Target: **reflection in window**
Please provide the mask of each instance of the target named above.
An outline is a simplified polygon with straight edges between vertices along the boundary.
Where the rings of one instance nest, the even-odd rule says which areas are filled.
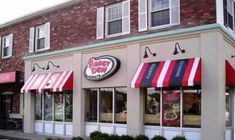
[[[232,104],[231,100],[232,98],[232,94],[228,92],[230,91],[228,89],[226,93],[226,99],[225,97],[226,101],[226,108],[225,113],[226,123],[226,127],[231,127],[232,125],[232,120],[231,117],[232,119],[232,114],[231,110],[232,108]]]
[[[35,120],[42,120],[42,94],[37,93],[35,96]]]
[[[181,91],[171,90],[167,91],[163,91],[162,97],[163,107],[162,105],[163,111],[163,115],[162,113],[163,119],[163,123],[162,121],[163,126],[178,127],[180,126],[180,95]]]
[[[112,119],[112,115],[113,113],[112,114],[113,109],[112,111],[113,105],[113,89],[103,88],[105,89],[100,89],[100,122],[112,123],[113,117]]]
[[[64,112],[63,107],[63,94],[57,93],[55,93],[54,96],[54,110],[55,108],[54,113],[55,117],[54,115],[55,118],[53,119],[56,121],[63,121],[63,116]]]
[[[98,90],[89,89],[91,90],[87,90],[86,97],[86,121],[93,122],[97,122],[97,92]]]
[[[73,112],[73,97],[72,92],[65,92],[65,121],[68,122],[72,122]]]
[[[194,90],[184,90],[183,95],[183,126],[186,127],[199,127],[200,129],[201,123],[201,95],[200,91]]]
[[[157,91],[153,88],[148,88],[147,91],[147,93],[145,97],[145,110],[144,121],[146,125],[160,125],[160,91]]]
[[[44,97],[44,120],[48,121],[52,121],[52,94],[48,92],[45,92]]]
[[[115,103],[115,122],[118,123],[126,123],[127,119],[127,93],[126,88],[116,88],[115,91],[115,97],[116,95],[115,100],[116,98]]]

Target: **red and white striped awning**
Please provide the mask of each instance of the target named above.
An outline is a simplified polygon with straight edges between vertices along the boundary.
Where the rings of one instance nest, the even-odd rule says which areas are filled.
[[[166,87],[185,86],[183,87],[189,86],[193,86],[200,85],[201,83],[201,59],[199,58],[190,58],[192,59],[171,60],[163,61],[159,62],[143,63],[140,64],[131,83],[131,87],[133,88],[148,87]]]
[[[21,93],[28,93],[32,91],[35,91],[40,93],[47,89],[52,91],[53,92],[61,92],[65,90],[72,90],[73,86],[73,72],[71,71],[65,71],[63,72],[50,73],[42,74],[35,74],[31,75],[27,81],[21,89]]]

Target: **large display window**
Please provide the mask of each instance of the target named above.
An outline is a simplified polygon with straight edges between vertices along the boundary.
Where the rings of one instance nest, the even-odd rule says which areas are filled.
[[[151,88],[147,88],[145,96],[145,110],[144,119],[145,125],[153,125],[165,127],[181,127],[200,128],[201,126],[201,91],[197,89],[194,90],[190,89],[183,89],[167,90]]]
[[[232,127],[232,122],[233,110],[232,112],[233,106],[233,98],[232,89],[227,87],[225,95],[225,115],[226,127]]]
[[[48,91],[46,91],[42,93],[37,93],[35,96],[35,120],[54,121],[68,122],[72,122],[72,112],[73,108],[72,103],[73,98],[72,91],[68,91],[62,92],[53,93]]]
[[[127,116],[127,106],[126,108],[127,102],[127,93],[126,88],[102,88],[98,89],[88,89],[86,92],[86,121],[88,122],[113,123],[119,123],[126,124]]]

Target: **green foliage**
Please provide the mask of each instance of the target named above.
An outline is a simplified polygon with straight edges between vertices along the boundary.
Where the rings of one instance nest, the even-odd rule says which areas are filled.
[[[98,131],[95,131],[91,133],[90,136],[90,140],[93,140],[94,138],[102,135],[102,133]]]
[[[110,135],[109,138],[109,140],[120,140],[120,136],[116,135]]]
[[[83,138],[78,136],[79,137],[73,137],[72,140],[85,140]]]
[[[183,136],[176,136],[171,140],[188,140]]]
[[[156,135],[157,136],[155,136],[150,140],[166,140],[166,138],[165,137]]]
[[[61,138],[60,138],[56,138],[56,140],[65,140]]]
[[[120,138],[120,140],[133,140],[135,139],[131,136],[126,135],[122,135]]]
[[[45,140],[52,140],[52,138],[48,137],[46,137]]]
[[[144,135],[140,135],[136,137],[135,136],[135,140],[148,140],[150,139],[146,136]]]

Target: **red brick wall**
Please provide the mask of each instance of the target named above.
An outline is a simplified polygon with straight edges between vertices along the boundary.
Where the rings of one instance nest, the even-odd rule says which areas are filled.
[[[131,0],[131,34],[129,35],[112,38],[101,40],[96,40],[96,11],[97,7],[99,7],[120,1],[121,0],[85,0],[85,2],[79,3],[75,5],[46,14],[36,17],[33,19],[22,22],[12,26],[0,29],[0,35],[5,35],[10,33],[14,33],[13,56],[12,58],[0,60],[0,67],[2,70],[2,72],[8,71],[21,70],[21,81],[23,81],[24,62],[21,57],[32,54],[28,54],[29,35],[29,28],[49,21],[51,24],[51,47],[49,51],[57,50],[72,47],[99,42],[106,40],[110,40],[114,39],[121,38],[135,34],[140,34],[138,31],[138,0]],[[195,26],[213,23],[217,22],[216,21],[215,0],[181,0],[181,24],[176,26],[158,30],[143,32],[141,34],[145,34],[153,32],[157,32],[162,31]]]

